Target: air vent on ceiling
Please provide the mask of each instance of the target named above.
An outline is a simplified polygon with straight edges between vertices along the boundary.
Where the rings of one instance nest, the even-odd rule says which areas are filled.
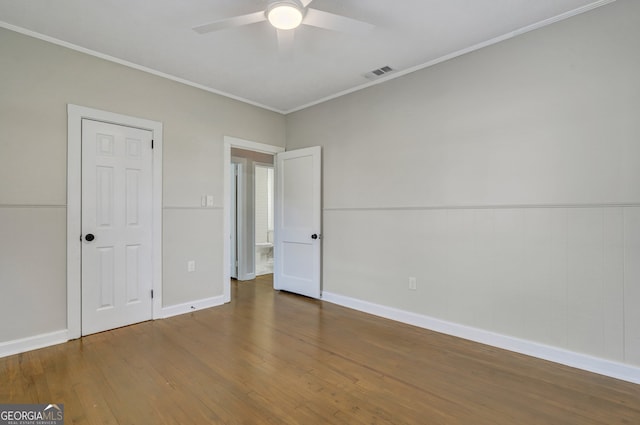
[[[387,66],[382,67],[369,72],[365,74],[364,75],[365,78],[372,80],[377,79],[394,71],[395,71],[393,68],[387,65]]]

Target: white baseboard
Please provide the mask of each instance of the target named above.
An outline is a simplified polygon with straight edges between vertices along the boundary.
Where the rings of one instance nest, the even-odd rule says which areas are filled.
[[[66,342],[68,341],[68,332],[66,329],[58,331],[10,341],[0,343],[0,358],[20,353]]]
[[[219,306],[225,303],[224,300],[224,295],[213,297],[195,301],[171,306],[165,307],[162,308],[161,315],[162,318],[166,318],[191,312],[207,308]]]
[[[614,378],[634,383],[640,384],[640,368],[571,351],[534,342],[503,335],[418,314],[329,292],[323,292],[322,300],[349,308],[419,327],[508,350]]]
[[[6,342],[0,342],[0,358],[50,346],[66,342],[69,340],[69,334],[67,329]],[[188,303],[181,304],[162,308],[160,318],[166,318],[224,304],[224,296],[213,297]]]

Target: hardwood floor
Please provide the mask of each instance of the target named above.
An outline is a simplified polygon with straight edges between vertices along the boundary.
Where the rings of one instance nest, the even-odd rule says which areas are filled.
[[[249,283],[233,283],[232,304],[159,321],[148,322],[87,337],[56,346],[0,359],[0,403],[64,403],[66,424],[464,424],[474,425],[581,424],[640,424],[640,385],[623,382],[356,312],[338,306],[272,290],[270,275]]]

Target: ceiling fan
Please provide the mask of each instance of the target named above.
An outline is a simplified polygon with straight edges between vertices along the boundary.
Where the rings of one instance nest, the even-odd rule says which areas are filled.
[[[269,0],[266,9],[252,13],[224,19],[194,27],[193,30],[200,34],[204,34],[231,28],[267,21],[277,29],[278,44],[281,51],[287,51],[292,48],[294,29],[301,25],[305,25],[337,31],[361,35],[373,29],[373,25],[358,20],[308,7],[313,0]]]

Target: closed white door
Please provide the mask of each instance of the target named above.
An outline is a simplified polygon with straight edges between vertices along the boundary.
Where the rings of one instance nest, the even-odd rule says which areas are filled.
[[[274,289],[283,290],[319,299],[321,295],[321,147],[313,147],[276,154],[275,218]]]
[[[152,132],[145,130],[84,119],[82,123],[82,334],[85,335],[152,319]]]

